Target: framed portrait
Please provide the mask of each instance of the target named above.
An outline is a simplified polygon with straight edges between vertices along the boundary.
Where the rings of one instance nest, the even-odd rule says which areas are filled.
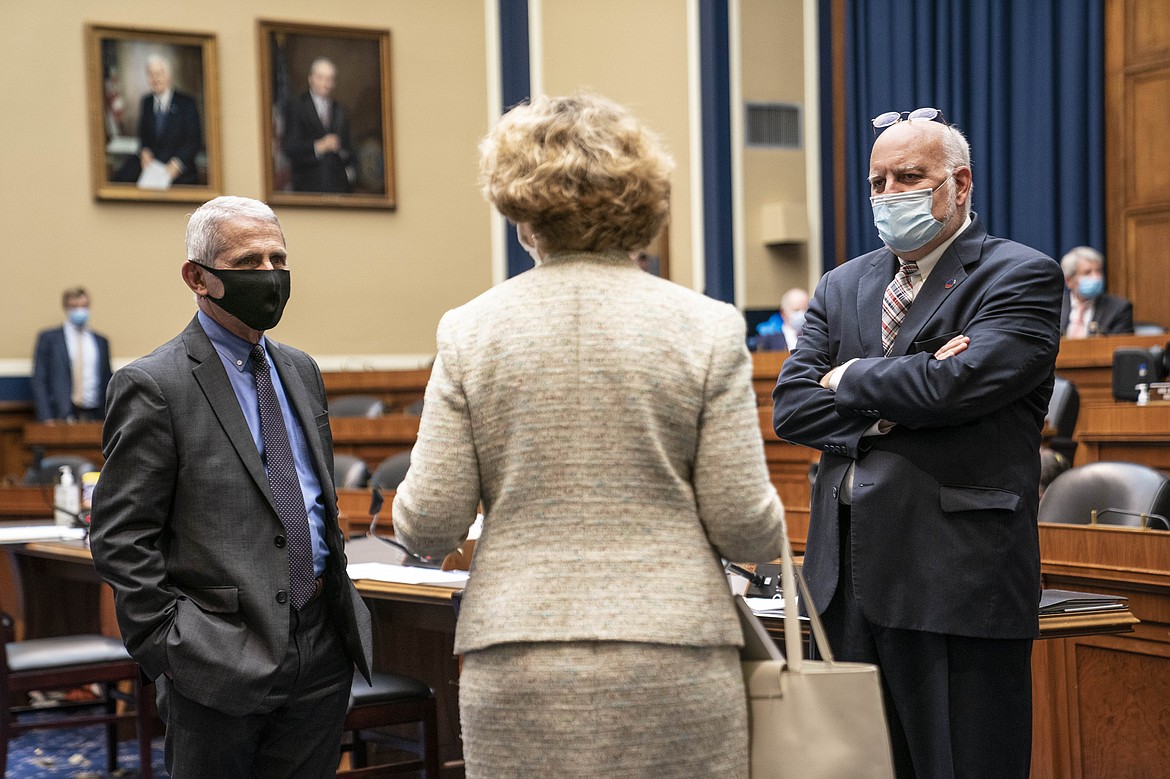
[[[390,74],[390,31],[336,27],[260,20],[259,28],[262,128],[265,193],[269,204],[393,209],[395,205]]]
[[[202,202],[221,194],[221,162],[216,39],[212,34],[92,25],[86,27],[92,174],[95,198],[107,200]]]

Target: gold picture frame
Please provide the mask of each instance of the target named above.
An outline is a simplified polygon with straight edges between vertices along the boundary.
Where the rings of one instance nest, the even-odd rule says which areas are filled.
[[[203,202],[221,194],[220,127],[216,36],[206,33],[89,24],[86,29],[92,177],[94,197],[99,200]]]
[[[390,31],[261,20],[258,24],[260,65],[263,180],[267,202],[276,205],[376,208],[395,209],[390,50]]]

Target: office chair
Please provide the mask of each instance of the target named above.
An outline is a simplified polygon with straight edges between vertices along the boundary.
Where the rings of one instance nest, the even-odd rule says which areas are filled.
[[[355,417],[376,418],[381,416],[384,412],[384,405],[380,398],[370,395],[347,395],[330,399],[328,403],[328,411],[332,417]]]
[[[69,466],[77,484],[81,484],[81,474],[86,472],[99,470],[93,462],[83,456],[71,455],[56,455],[38,459],[26,472],[23,480],[25,485],[54,485],[59,477],[59,469],[63,466]]]
[[[1170,479],[1160,471],[1139,464],[1123,462],[1096,462],[1073,468],[1057,476],[1045,491],[1039,505],[1038,521],[1068,524],[1090,524],[1093,510],[1097,510],[1097,524],[1117,526],[1143,527],[1143,520],[1150,529],[1170,530]]]
[[[370,472],[364,460],[356,456],[345,454],[334,454],[334,483],[335,489],[363,489],[367,487],[370,477]]]
[[[425,683],[409,677],[374,671],[371,688],[359,674],[355,674],[351,689],[350,705],[344,722],[342,752],[352,751],[352,769],[337,771],[337,777],[360,777],[366,779],[422,770],[426,779],[437,779],[439,772],[437,706],[433,691]],[[415,759],[374,766],[368,766],[367,745],[373,741],[415,753]],[[410,740],[374,729],[418,723],[418,740]]]
[[[410,451],[405,451],[389,456],[378,465],[370,479],[369,484],[371,488],[377,487],[384,491],[391,490],[396,490],[405,477],[410,465]]]
[[[106,725],[107,771],[117,770],[117,722],[132,721],[136,723],[140,777],[151,779],[151,743],[153,708],[150,695],[141,685],[139,666],[130,657],[119,639],[96,635],[79,635],[14,642],[13,621],[8,614],[0,612],[0,645],[5,650],[0,667],[0,776],[6,771],[9,739],[20,733],[38,729],[74,728],[83,725],[102,724]],[[18,722],[18,716],[33,711],[33,707],[17,704],[16,700],[31,691],[68,689],[99,683],[104,693],[98,700],[35,709],[41,717],[32,722]],[[133,686],[134,711],[117,712],[117,697],[127,697],[115,692],[115,685],[121,681]],[[66,713],[97,706],[103,707],[100,713]]]
[[[1064,456],[1070,463],[1074,459],[1077,443],[1074,439],[1075,428],[1079,415],[1080,400],[1078,388],[1071,382],[1058,376],[1056,378],[1044,424],[1053,431],[1046,442],[1048,447]]]

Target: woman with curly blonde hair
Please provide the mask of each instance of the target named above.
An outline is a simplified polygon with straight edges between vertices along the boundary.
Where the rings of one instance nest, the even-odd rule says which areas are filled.
[[[396,536],[417,554],[442,555],[460,544],[482,503],[484,522],[459,616],[455,650],[464,656],[459,703],[468,777],[609,776],[743,777],[747,774],[747,712],[737,650],[743,639],[719,557],[757,562],[778,556],[784,531],[783,511],[766,469],[742,318],[735,309],[639,270],[628,254],[648,245],[668,215],[672,163],[657,139],[622,107],[595,95],[536,99],[509,112],[481,144],[483,193],[512,222],[538,266],[444,315],[411,467],[396,496],[393,516]]]

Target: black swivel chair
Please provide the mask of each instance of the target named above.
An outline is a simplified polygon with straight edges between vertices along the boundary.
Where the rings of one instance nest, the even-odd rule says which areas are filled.
[[[1068,524],[1090,524],[1095,510],[1097,524],[1170,530],[1170,479],[1160,471],[1142,465],[1125,462],[1095,462],[1069,470],[1061,474],[1048,486],[1039,504],[1038,521]]]
[[[1062,455],[1071,463],[1074,459],[1077,443],[1074,438],[1075,429],[1079,414],[1080,401],[1078,388],[1071,382],[1058,376],[1055,380],[1054,387],[1044,424],[1053,432],[1046,442],[1048,447]]]
[[[370,479],[370,488],[377,487],[384,491],[395,490],[404,479],[410,464],[410,452],[406,451],[389,456],[378,465]]]
[[[384,405],[380,398],[370,395],[346,395],[331,399],[328,404],[328,411],[332,417],[355,417],[376,418],[382,416],[384,412]]]
[[[363,489],[367,487],[370,479],[370,472],[365,461],[355,455],[341,454],[334,454],[334,483],[335,489]]]
[[[83,456],[69,455],[54,456],[44,457],[27,470],[24,476],[24,484],[29,486],[55,484],[59,476],[59,469],[63,466],[68,466],[73,474],[75,483],[80,484],[82,473],[98,470],[97,466],[91,461]]]
[[[440,768],[438,745],[437,704],[431,688],[421,681],[401,675],[374,671],[371,688],[360,674],[355,673],[351,689],[350,704],[343,727],[343,752],[352,751],[352,769],[338,771],[337,776],[370,779],[408,772],[417,776],[420,769],[425,779],[438,779]],[[370,765],[367,746],[371,741],[414,753],[413,759],[386,764]],[[388,727],[417,723],[417,739],[404,739],[384,729]]]

